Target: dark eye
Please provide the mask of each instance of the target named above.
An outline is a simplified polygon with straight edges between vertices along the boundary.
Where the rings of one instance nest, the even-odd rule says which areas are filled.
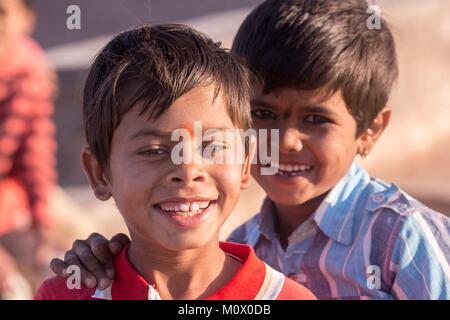
[[[276,119],[276,115],[272,112],[267,110],[263,110],[262,109],[258,110],[252,110],[251,113],[252,117],[256,119],[265,120],[274,120]]]
[[[305,122],[313,124],[320,124],[329,123],[330,121],[330,120],[324,117],[317,115],[307,115],[309,116],[305,117]]]
[[[152,157],[156,157],[167,154],[167,152],[165,149],[161,148],[150,148],[152,149],[147,149],[139,152],[139,155],[152,158]]]
[[[224,150],[228,149],[227,145],[222,142],[214,141],[213,142],[209,142],[204,144],[203,147],[203,151],[205,156],[210,155],[214,156],[217,153],[215,152],[220,152]]]

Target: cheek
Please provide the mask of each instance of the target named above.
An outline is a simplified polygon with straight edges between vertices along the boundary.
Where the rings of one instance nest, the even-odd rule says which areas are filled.
[[[346,159],[350,157],[354,157],[356,148],[356,141],[354,136],[349,135],[349,133],[341,131],[325,131],[312,137],[309,144],[309,148],[313,150],[318,155],[322,158],[332,160],[334,159],[338,161],[341,159]]]
[[[310,140],[310,148],[321,168],[321,174],[329,177],[333,176],[338,178],[344,175],[355,158],[356,148],[356,141],[353,136],[339,132],[324,134],[319,140]]]
[[[119,209],[123,210],[127,212],[138,208],[147,203],[145,203],[149,198],[149,194],[156,178],[155,175],[156,170],[147,168],[145,166],[128,163],[117,159],[115,161],[111,161],[112,187],[113,196]]]
[[[243,166],[241,165],[216,165],[213,169],[214,174],[213,178],[216,182],[218,190],[230,200],[228,201],[237,201],[237,198],[240,192],[240,187],[241,183]]]

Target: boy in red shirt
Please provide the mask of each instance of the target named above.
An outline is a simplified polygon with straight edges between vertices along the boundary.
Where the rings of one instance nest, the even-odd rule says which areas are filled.
[[[238,129],[250,129],[249,85],[250,75],[237,59],[211,40],[186,26],[162,24],[142,27],[123,33],[114,39],[100,52],[91,69],[85,86],[83,106],[86,136],[88,145],[82,152],[83,167],[96,197],[103,201],[113,197],[126,223],[132,240],[115,259],[116,278],[107,289],[70,289],[65,279],[58,277],[45,281],[36,294],[36,299],[303,299],[315,299],[310,292],[259,260],[250,246],[219,242],[219,229],[237,203],[239,191],[250,183],[250,162],[254,153],[254,143],[244,145],[241,131],[235,135],[236,139],[225,139],[218,133]],[[203,128],[217,130],[213,139],[198,144],[194,121],[201,120]],[[236,161],[214,161],[229,152],[245,149],[245,160],[243,164]],[[182,163],[174,161],[174,151],[179,146],[173,139],[176,130],[181,130],[183,139]]]

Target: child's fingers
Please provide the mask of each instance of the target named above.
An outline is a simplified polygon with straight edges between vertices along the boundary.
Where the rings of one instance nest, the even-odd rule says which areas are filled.
[[[71,274],[66,272],[66,269],[68,266],[65,262],[59,259],[55,258],[56,259],[51,260],[50,265],[51,270],[57,275],[65,278],[69,276]]]
[[[117,254],[122,250],[124,246],[128,244],[130,241],[129,237],[126,235],[122,233],[119,233],[112,237],[110,241],[109,242],[109,248],[112,254],[116,255]]]
[[[81,282],[82,286],[86,288],[94,288],[97,284],[97,282],[94,276],[88,271],[87,271],[78,258],[78,256],[74,253],[71,251],[69,251],[65,253],[64,261],[69,267],[74,266],[76,266],[80,268],[80,272]]]
[[[114,278],[114,259],[112,253],[111,254],[108,244],[108,240],[100,234],[93,233],[95,234],[91,234],[87,241],[93,254],[98,260],[102,264],[104,271],[109,278],[112,279]]]
[[[106,275],[105,268],[103,265],[93,253],[90,248],[84,240],[79,242],[75,242],[72,251],[77,257],[83,266],[86,270],[88,272],[95,277],[96,282],[99,289],[105,289],[111,284],[109,277]]]

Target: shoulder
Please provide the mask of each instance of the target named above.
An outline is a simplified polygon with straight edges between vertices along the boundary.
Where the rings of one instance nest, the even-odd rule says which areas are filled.
[[[90,300],[96,289],[87,289],[82,287],[78,289],[76,288],[70,289],[70,280],[61,277],[55,276],[43,282],[37,291],[34,299],[37,300]]]
[[[389,241],[390,246],[399,241],[400,236],[404,241],[421,240],[432,241],[436,242],[443,241],[449,241],[450,223],[450,219],[442,214],[426,206],[394,184],[390,185],[386,185],[381,181],[375,180],[370,184],[375,185],[374,190],[379,189],[375,192],[371,192],[366,198],[366,207],[373,223],[372,233],[375,237]]]
[[[317,300],[316,296],[308,289],[298,283],[287,277],[285,277],[284,284],[276,300]]]
[[[259,235],[259,228],[258,228],[261,218],[261,214],[257,214],[246,222],[234,230],[228,238],[227,241],[236,243],[253,245],[253,238],[257,238]]]
[[[401,247],[408,246],[410,250],[426,250],[437,249],[438,247],[447,248],[450,241],[450,219],[442,214],[435,211],[419,203],[413,207],[403,216],[400,224],[399,225],[397,236],[397,242],[401,244]],[[450,255],[450,251],[445,254]]]
[[[377,179],[371,179],[371,181],[364,190],[360,200],[365,206],[366,212],[371,213],[379,214],[393,218],[399,219],[399,221],[405,222],[419,215],[425,216],[432,220],[436,219],[439,217],[446,217],[441,214],[426,206],[394,184],[389,184]]]

